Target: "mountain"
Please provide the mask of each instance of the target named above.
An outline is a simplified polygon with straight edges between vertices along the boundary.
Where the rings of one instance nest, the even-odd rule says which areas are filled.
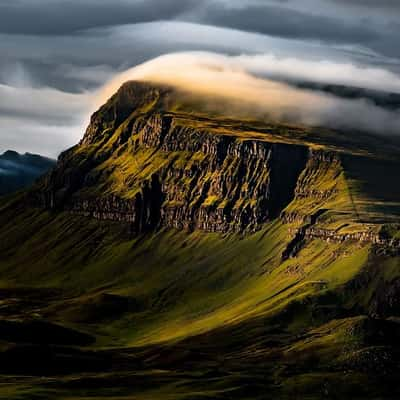
[[[400,347],[397,339],[400,332],[400,189],[397,184],[400,168],[400,145],[397,139],[279,123],[249,116],[235,117],[237,107],[222,98],[201,98],[179,89],[143,82],[126,82],[112,98],[94,114],[81,142],[61,155],[55,168],[28,190],[0,202],[0,314],[0,372],[5,383],[13,376],[12,385],[0,385],[0,395],[8,399],[35,398],[202,399],[329,398],[378,399],[399,397]]]
[[[37,155],[26,153],[22,155],[14,151],[7,151],[0,156],[0,195],[11,193],[28,186],[33,183],[35,179],[44,174],[53,167],[57,161]]]

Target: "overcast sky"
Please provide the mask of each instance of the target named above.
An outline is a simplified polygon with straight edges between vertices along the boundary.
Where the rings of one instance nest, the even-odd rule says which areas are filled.
[[[0,152],[8,149],[33,152],[55,157],[62,150],[76,143],[81,137],[93,106],[93,94],[110,80],[123,71],[161,55],[176,52],[197,51],[219,53],[229,57],[251,74],[277,76],[287,78],[358,86],[378,90],[400,92],[399,80],[400,74],[400,4],[398,0],[63,0],[0,0]],[[391,110],[395,121],[398,111]],[[392,133],[396,131],[395,123],[391,128]]]

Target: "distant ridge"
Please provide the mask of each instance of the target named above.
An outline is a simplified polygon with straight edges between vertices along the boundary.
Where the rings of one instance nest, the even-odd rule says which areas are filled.
[[[56,161],[52,159],[44,157],[40,155],[28,153],[22,154],[12,150],[8,150],[0,155],[0,195],[11,193],[28,186],[37,178],[45,173],[55,165]]]

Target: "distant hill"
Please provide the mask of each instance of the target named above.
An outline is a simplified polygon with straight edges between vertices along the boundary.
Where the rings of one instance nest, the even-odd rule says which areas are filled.
[[[55,165],[56,161],[42,156],[28,153],[22,154],[10,150],[0,155],[0,195],[8,194],[30,185],[37,178],[45,173]]]

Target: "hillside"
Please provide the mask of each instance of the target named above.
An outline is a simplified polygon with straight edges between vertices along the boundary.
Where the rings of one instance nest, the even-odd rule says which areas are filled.
[[[0,202],[0,328],[0,399],[245,399],[396,398],[400,393],[397,380],[400,369],[400,349],[397,339],[400,329],[400,188],[396,184],[400,168],[398,141],[357,132],[342,132],[277,123],[264,118],[235,118],[224,98],[212,100],[220,105],[211,109],[209,99],[201,99],[172,88],[137,82],[127,82],[94,116],[81,142],[61,155],[56,167],[29,190]]]
[[[39,177],[49,171],[55,164],[55,160],[54,160],[37,155],[27,153],[23,155],[13,151],[7,151],[0,156],[0,195],[11,193],[30,185]]]

